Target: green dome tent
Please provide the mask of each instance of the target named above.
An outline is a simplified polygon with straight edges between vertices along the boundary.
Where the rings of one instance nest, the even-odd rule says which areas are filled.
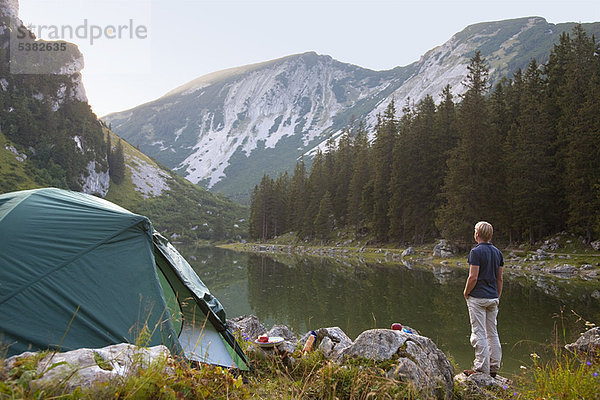
[[[165,238],[154,231],[147,217],[134,214],[108,201],[90,195],[50,188],[16,192],[0,195],[0,345],[7,346],[7,357],[28,350],[57,349],[63,351],[85,347],[100,347],[123,342],[134,343],[141,338],[149,345],[165,344],[175,354],[181,354],[191,360],[247,370],[250,365],[227,325],[223,308],[186,261]]]

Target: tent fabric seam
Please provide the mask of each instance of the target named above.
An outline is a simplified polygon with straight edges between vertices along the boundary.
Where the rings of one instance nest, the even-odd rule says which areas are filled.
[[[12,206],[0,217],[0,221],[1,223],[4,219],[6,217],[11,214],[14,209],[18,207],[21,203],[31,196],[34,192],[32,190],[31,192],[24,196],[23,196]],[[10,202],[10,201],[11,200],[7,201]]]
[[[50,275],[69,265],[84,255],[94,250],[109,240],[119,235],[125,231],[145,220],[148,221],[147,217],[134,214],[131,214],[138,217],[135,222],[114,233],[113,235],[105,237],[95,244],[83,250],[67,261],[45,273],[34,280],[19,288],[3,298],[0,299],[0,305],[1,305],[37,283],[43,280]]]

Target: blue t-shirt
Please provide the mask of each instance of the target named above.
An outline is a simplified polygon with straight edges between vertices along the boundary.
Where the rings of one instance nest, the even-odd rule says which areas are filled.
[[[472,249],[467,262],[471,265],[475,265],[479,266],[479,272],[477,282],[475,286],[469,295],[478,298],[498,298],[497,278],[499,267],[504,265],[502,252],[489,242],[482,242]]]

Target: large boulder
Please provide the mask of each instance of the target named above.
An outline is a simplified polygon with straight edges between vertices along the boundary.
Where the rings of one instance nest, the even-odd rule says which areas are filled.
[[[387,375],[392,378],[412,383],[420,390],[442,398],[451,398],[453,389],[453,368],[449,360],[430,338],[397,330],[383,329],[374,329],[362,332],[353,343],[339,354],[338,361],[343,361],[349,358],[364,358],[376,361],[394,360],[393,366],[387,370]]]
[[[458,251],[457,247],[450,242],[442,239],[438,241],[438,243],[434,246],[433,253],[433,257],[449,258],[455,255]]]
[[[512,381],[498,375],[494,378],[487,374],[483,373],[476,373],[468,376],[463,373],[460,373],[454,377],[454,382],[458,392],[462,392],[463,398],[490,399],[495,399],[502,398],[498,394],[507,389],[512,385]]]
[[[244,315],[231,319],[227,320],[227,323],[231,329],[235,332],[240,332],[246,339],[250,341],[254,341],[257,337],[266,333],[267,329],[262,325],[257,317],[253,315]]]
[[[144,369],[156,362],[163,362],[164,372],[172,375],[173,371],[168,362],[170,355],[168,348],[161,345],[148,348],[141,348],[134,345],[124,343],[97,349],[84,348],[62,353],[51,352],[45,355],[38,353],[27,352],[8,358],[5,363],[5,367],[8,371],[23,363],[26,357],[36,361],[35,373],[32,377],[31,386],[37,388],[50,387],[54,389],[59,388],[65,392],[70,392],[78,387],[87,388],[99,383],[107,382],[135,373],[139,369]]]
[[[590,329],[584,333],[578,338],[576,342],[572,343],[566,345],[565,348],[576,353],[581,356],[588,357],[592,357],[600,355],[600,327],[595,327]]]

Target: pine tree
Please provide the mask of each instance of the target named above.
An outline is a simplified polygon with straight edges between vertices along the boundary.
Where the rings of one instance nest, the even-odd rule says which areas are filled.
[[[263,195],[260,189],[260,185],[255,185],[251,197],[250,211],[249,224],[249,234],[250,238],[255,239],[260,239],[262,232],[262,223],[263,217],[262,213],[263,207]]]
[[[370,159],[370,148],[368,140],[368,136],[363,124],[361,123],[354,138],[353,147],[353,154],[354,162],[348,190],[347,221],[348,225],[354,227],[357,232],[361,231],[366,227],[368,218],[371,214],[373,208],[367,188],[368,183],[372,180],[372,163]]]
[[[402,109],[403,114],[398,127],[399,134],[394,143],[389,186],[390,200],[388,207],[389,227],[389,237],[394,240],[399,241],[403,243],[407,241],[406,234],[408,222],[409,204],[411,197],[411,193],[413,189],[410,173],[411,169],[416,167],[418,155],[415,153],[419,144],[413,129],[414,111],[410,105],[410,98]]]
[[[561,121],[559,125],[562,129],[562,137],[566,139],[565,169],[566,195],[568,205],[569,225],[584,234],[587,241],[591,241],[594,234],[594,228],[600,216],[600,199],[597,195],[600,178],[600,142],[598,135],[600,127],[598,113],[598,83],[600,79],[599,62],[599,48],[593,38],[589,38],[581,26],[577,25],[573,30],[572,53],[566,68],[564,89],[561,104],[563,112]]]
[[[314,231],[316,236],[321,239],[325,239],[330,234],[334,227],[334,215],[332,202],[330,193],[326,191],[321,200],[319,206],[318,212],[314,220]]]
[[[513,226],[520,232],[528,235],[528,239],[532,243],[549,232],[547,224],[552,220],[554,191],[553,187],[556,181],[554,166],[555,155],[553,150],[555,140],[545,106],[543,84],[541,73],[535,60],[531,60],[523,79],[523,87],[521,99],[519,103],[521,107],[517,126],[510,135],[511,153],[507,158],[509,162],[507,166],[508,176],[506,187],[512,201]]]
[[[478,50],[470,62],[467,78],[464,83],[468,89],[463,96],[458,112],[458,130],[460,134],[460,141],[448,160],[448,169],[442,190],[444,203],[439,211],[436,223],[444,237],[469,243],[472,239],[472,229],[477,220],[487,220],[493,223],[495,201],[502,194],[497,177],[500,169],[498,160],[501,159],[501,146],[491,130],[487,102],[485,96],[488,89],[488,69]]]
[[[302,230],[304,215],[308,201],[306,169],[303,159],[302,159],[296,163],[296,164],[290,185],[289,208],[288,219],[288,226],[293,230],[297,232]]]
[[[290,230],[288,224],[289,218],[288,216],[290,204],[290,181],[289,174],[286,172],[282,173],[274,183],[273,192],[273,208],[271,217],[273,222],[273,235],[278,236]]]
[[[125,174],[125,166],[123,146],[120,138],[114,152],[111,153],[111,162],[109,166],[109,173],[111,178],[116,184],[120,184],[124,180]]]
[[[354,160],[351,134],[351,130],[347,129],[342,135],[338,143],[338,146],[334,154],[334,168],[332,181],[335,182],[335,191],[331,192],[335,218],[340,227],[346,225],[346,215],[348,207],[349,189],[354,166]]]
[[[393,99],[389,104],[382,119],[378,124],[375,140],[373,146],[373,158],[374,171],[373,190],[373,209],[372,224],[373,230],[376,240],[383,242],[388,241],[389,223],[388,214],[390,197],[389,188],[391,173],[391,167],[393,160],[393,151],[395,140],[397,133],[397,123],[395,115],[396,111]]]

